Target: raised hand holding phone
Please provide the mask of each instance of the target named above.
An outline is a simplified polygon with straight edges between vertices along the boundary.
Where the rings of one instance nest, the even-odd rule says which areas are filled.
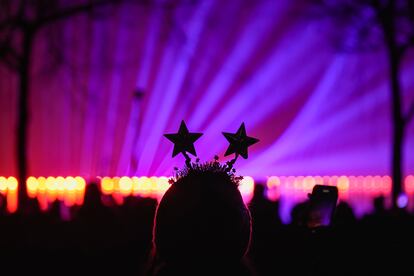
[[[333,186],[319,185],[315,185],[313,189],[311,194],[309,194],[309,213],[308,215],[307,226],[312,229],[322,227],[326,227],[331,225],[333,216],[336,206],[338,198],[338,191],[337,187]]]

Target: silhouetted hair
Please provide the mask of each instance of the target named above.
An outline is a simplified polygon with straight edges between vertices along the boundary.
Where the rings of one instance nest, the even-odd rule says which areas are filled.
[[[244,203],[238,188],[239,178],[226,171],[226,166],[221,165],[217,162],[213,162],[195,166],[180,172],[179,176],[165,194],[159,204],[156,214],[154,232],[154,242],[157,258],[166,264],[188,263],[195,263],[210,264],[239,262],[247,251],[250,243],[251,225],[250,213]]]

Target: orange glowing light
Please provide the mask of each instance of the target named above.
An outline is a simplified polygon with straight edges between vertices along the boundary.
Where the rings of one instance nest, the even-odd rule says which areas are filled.
[[[56,179],[53,177],[47,177],[45,184],[45,190],[48,191],[55,189],[56,189]]]
[[[266,182],[267,190],[267,195],[269,199],[278,199],[282,195],[294,196],[297,199],[303,199],[315,184],[321,184],[337,186],[339,191],[339,196],[343,199],[353,200],[352,195],[365,197],[367,196],[371,197],[380,195],[384,195],[389,199],[392,189],[392,180],[390,176],[380,176],[376,175],[360,176],[354,176],[349,176],[276,176],[270,176]],[[71,206],[75,204],[82,205],[86,186],[85,180],[81,177],[75,177],[69,176],[65,178],[60,176],[56,177],[35,177],[31,176],[26,179],[25,184],[27,188],[27,193],[30,198],[37,198],[40,204],[41,210],[47,210],[49,203],[57,199],[63,201],[67,206]],[[102,177],[100,184],[102,193],[106,195],[112,195],[115,200],[118,204],[122,204],[125,196],[133,195],[138,196],[160,198],[170,186],[167,177],[124,177]],[[18,204],[18,187],[19,183],[15,177],[8,177],[0,176],[0,193],[4,194],[7,198],[7,208],[9,212],[16,212]],[[245,177],[242,181],[239,187],[241,193],[246,202],[252,197],[254,186],[254,180],[250,177]],[[408,175],[404,180],[404,191],[410,196],[414,195],[414,175]]]
[[[74,205],[75,205],[76,201],[76,195],[74,189],[70,190],[67,190],[69,191],[65,194],[64,203],[66,206],[70,207]]]
[[[114,187],[114,193],[119,193],[120,191],[119,183],[120,179],[120,177],[113,177],[112,179]]]
[[[132,179],[124,176],[125,177],[120,178],[119,182],[120,192],[123,196],[127,196],[131,194],[133,185]]]
[[[253,178],[249,176],[245,176],[241,181],[239,187],[238,187],[241,194],[245,202],[247,202],[251,200],[253,194],[254,186],[254,180]]]
[[[141,183],[140,178],[139,178],[135,176],[133,177],[132,178],[132,183],[133,181],[132,188],[132,194],[135,196],[139,195],[141,187]]]
[[[17,191],[18,187],[18,182],[16,178],[14,177],[8,177],[7,182],[7,208],[8,212],[13,213],[17,211],[18,203],[18,195]]]
[[[283,177],[280,178],[276,176],[273,176],[269,177],[266,184],[267,188],[267,197],[271,200],[275,201],[279,199],[280,195],[280,188],[282,181],[285,182],[285,178]]]
[[[340,192],[344,192],[349,190],[349,181],[348,177],[344,176],[342,176],[338,178],[337,183],[337,187]]]
[[[7,180],[8,184],[7,182],[7,187],[8,191],[16,191],[18,187],[18,182],[16,178],[14,177],[9,177]]]
[[[167,177],[159,177],[157,180],[157,191],[158,195],[156,196],[159,198],[161,198],[166,191],[167,191],[170,186],[169,182]]]
[[[43,194],[46,192],[46,183],[47,179],[44,177],[40,177],[37,179],[39,183],[38,188],[38,193]]]
[[[101,181],[101,189],[103,194],[108,195],[113,193],[114,189],[114,184],[111,178],[107,177],[103,177]]]
[[[0,177],[0,192],[4,194],[5,193],[6,193],[8,185],[7,179],[4,177]]]
[[[82,205],[83,204],[85,191],[86,186],[86,182],[82,177],[76,176],[78,177],[75,177],[76,184],[75,197],[75,204],[80,205]]]
[[[405,182],[405,192],[410,195],[414,193],[414,176],[412,175],[410,175],[406,177]]]
[[[319,184],[319,185],[324,183],[324,181],[322,177],[320,176],[316,176],[314,177],[315,181],[315,184]]]
[[[157,197],[158,196],[157,191],[158,193],[157,186],[157,177],[151,177],[150,180],[150,192],[149,196],[153,197]]]
[[[85,189],[86,185],[86,181],[82,177],[78,176],[76,177],[75,178],[76,184],[75,188],[77,191],[81,191]]]
[[[18,205],[18,195],[16,190],[10,190],[12,191],[8,191],[7,196],[7,209],[9,213],[13,213],[17,211]]]
[[[37,191],[39,184],[38,180],[35,178],[36,177],[30,176],[26,181],[28,196],[31,198],[35,198],[37,194]]]
[[[144,196],[148,196],[150,194],[151,190],[151,180],[147,177],[141,177],[142,184],[141,187],[141,195]]]
[[[306,176],[308,177],[305,177],[304,182],[304,189],[309,192],[310,191],[312,190],[316,183],[315,178],[310,176]]]
[[[275,176],[272,176],[268,178],[267,183],[267,188],[270,189],[277,188],[280,184],[281,182],[279,177]]]

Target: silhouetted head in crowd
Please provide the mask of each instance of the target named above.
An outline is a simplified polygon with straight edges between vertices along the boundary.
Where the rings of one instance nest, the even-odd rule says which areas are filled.
[[[164,195],[158,206],[155,220],[154,235],[154,243],[156,251],[156,257],[159,263],[176,267],[187,268],[192,265],[196,268],[204,267],[210,268],[239,262],[246,253],[250,244],[251,224],[250,214],[238,189],[238,178],[226,172],[225,167],[216,162],[195,166],[191,169],[184,169]]]
[[[383,196],[379,196],[375,198],[374,199],[374,212],[378,214],[379,213],[383,213],[385,210],[385,198]]]
[[[88,223],[92,222],[93,220],[97,220],[102,221],[109,220],[107,209],[103,204],[101,200],[101,194],[100,189],[97,183],[92,182],[86,185],[85,191],[84,202],[77,213],[77,217],[81,219],[86,219]]]
[[[265,186],[260,184],[258,184],[254,186],[253,200],[254,199],[261,199],[266,198],[265,194],[266,190],[265,191]]]
[[[84,199],[84,204],[82,204],[86,207],[94,207],[102,205],[100,189],[97,183],[93,182],[90,182],[86,187]]]
[[[41,209],[39,203],[39,201],[35,198],[28,198],[26,201],[25,210],[24,210],[26,215],[32,216],[36,216],[41,214]]]
[[[8,212],[6,211],[7,209],[7,205],[6,196],[0,193],[0,215],[4,215]]]
[[[308,222],[309,208],[309,202],[307,201],[296,204],[292,209],[291,212],[291,224],[295,226],[304,227],[306,226]]]
[[[356,222],[356,218],[352,208],[349,204],[343,201],[341,201],[336,208],[334,219],[334,223],[339,226],[348,226],[353,224]]]

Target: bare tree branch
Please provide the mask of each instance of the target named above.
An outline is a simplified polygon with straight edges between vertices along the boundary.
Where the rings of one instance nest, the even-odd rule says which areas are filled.
[[[6,41],[0,41],[0,62],[3,62],[10,70],[17,71],[19,68],[20,57],[15,50],[10,46],[9,41],[5,40]]]
[[[4,56],[0,56],[0,62],[4,63],[9,70],[13,71],[17,71],[19,68],[19,67],[18,63],[14,60],[8,55]]]
[[[123,0],[93,0],[86,4],[80,5],[78,5],[61,10],[49,15],[39,19],[35,22],[35,26],[36,28],[40,28],[52,22],[63,20],[69,17],[79,14],[83,12],[91,11],[95,8],[106,5],[111,4],[116,4],[121,2]]]
[[[412,34],[404,44],[400,46],[402,52],[405,53],[405,51],[414,46],[414,34]]]
[[[405,119],[405,123],[407,123],[411,121],[411,120],[414,116],[414,102],[413,102],[410,107],[406,115],[404,121]]]
[[[4,20],[0,22],[0,31],[4,29],[9,28],[15,26],[20,26],[22,23],[23,22],[16,17],[12,17],[14,18],[9,18]]]

